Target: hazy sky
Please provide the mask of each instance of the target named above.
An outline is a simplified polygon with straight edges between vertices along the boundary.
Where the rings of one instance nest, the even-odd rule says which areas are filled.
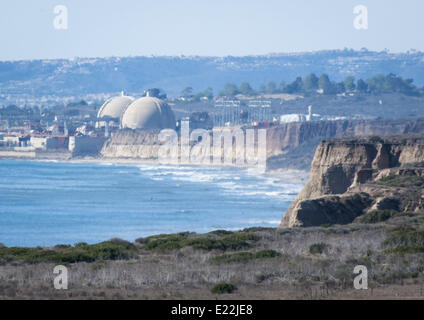
[[[359,49],[365,47],[371,50],[382,50],[386,48],[393,52],[406,51],[412,48],[424,51],[423,31],[424,27],[424,0],[271,0],[152,0],[148,1],[138,0],[11,0],[0,2],[0,60],[54,58],[153,55],[236,55],[245,55],[347,48]],[[353,10],[356,5],[364,5],[368,7],[369,30],[356,30],[353,25],[354,15]],[[52,24],[55,17],[53,10],[56,5],[65,5],[68,9],[68,30],[56,30]]]

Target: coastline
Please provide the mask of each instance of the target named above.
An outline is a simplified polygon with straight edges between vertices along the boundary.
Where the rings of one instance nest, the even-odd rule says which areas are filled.
[[[200,164],[192,163],[170,164],[160,164],[157,160],[149,159],[123,158],[86,157],[78,157],[74,158],[70,157],[30,157],[28,156],[24,157],[0,156],[0,160],[12,160],[56,162],[71,163],[87,163],[110,164],[133,165],[145,165],[168,166],[203,167],[217,167],[241,169],[246,169],[254,171],[259,175],[262,175],[286,180],[290,183],[295,183],[306,184],[309,178],[309,170],[305,170],[289,168],[283,168],[285,167],[269,170],[260,170],[253,166],[231,166],[223,164]]]
[[[305,183],[307,172],[295,170],[285,169],[265,173],[257,171],[253,168],[241,168],[233,166],[211,166],[189,165],[181,165],[181,170],[175,165],[163,165],[154,160],[105,158],[93,157],[87,157],[83,158],[63,159],[7,159],[3,158],[4,161],[22,161],[25,167],[25,161],[29,166],[31,162],[52,163],[52,168],[55,168],[54,163],[60,163],[91,164],[98,165],[103,167],[102,171],[105,176],[111,170],[107,167],[111,165],[120,165],[127,166],[132,169],[128,169],[115,168],[112,172],[119,170],[130,171],[148,170],[146,177],[150,177],[150,171],[157,171],[160,176],[170,174],[167,172],[175,172],[175,177],[169,177],[170,181],[175,180],[179,187],[180,176],[183,181],[202,181],[201,188],[221,188],[220,193],[227,193],[226,198],[235,196],[256,202],[254,193],[259,195],[258,203],[264,203],[265,200],[261,200],[264,194],[270,197],[270,203],[277,203],[273,206],[269,205],[270,211],[262,210],[264,214],[259,214],[260,218],[256,218],[263,222],[245,222],[252,220],[251,214],[246,212],[242,205],[236,215],[241,217],[245,223],[240,222],[238,225],[231,222],[222,222],[220,218],[211,224],[209,228],[205,228],[205,231],[199,230],[199,226],[188,227],[182,231],[198,232],[201,233],[217,229],[224,229],[230,231],[240,230],[250,226],[277,227],[285,210],[289,204],[295,197],[300,189]],[[121,237],[127,240],[133,240],[140,236],[147,236],[142,232],[133,236],[123,236],[112,227],[108,236],[95,239],[80,240],[90,243],[97,243],[115,237]],[[268,185],[274,185],[272,190],[263,189],[258,191],[253,183],[247,181],[264,181]],[[59,238],[52,242],[35,244],[42,246],[53,246],[59,243],[76,243],[66,239],[66,236],[62,242]],[[151,235],[176,232],[174,228],[166,228],[162,230],[156,228],[156,232],[148,233],[147,235]],[[231,179],[235,178],[234,182],[230,183],[226,181],[216,181],[214,177],[220,174],[222,168],[225,179]],[[248,180],[240,185],[239,181],[241,177],[246,177]],[[20,246],[32,246],[29,242],[16,245]],[[295,189],[285,186],[293,184],[297,185]],[[228,209],[231,213],[233,206],[229,203]],[[80,171],[78,167],[74,167],[75,174]],[[168,215],[171,210],[182,211],[175,209],[165,210]],[[157,185],[156,178],[152,178],[154,184]],[[236,185],[235,189],[230,190],[231,185]],[[268,204],[257,208],[268,208]],[[91,165],[87,167],[83,166],[83,170],[87,170]],[[208,205],[203,210],[208,213]],[[172,206],[172,208],[179,208],[179,206]],[[281,196],[276,194],[282,191]],[[204,179],[211,175],[212,178]],[[266,216],[271,217],[266,221]],[[190,172],[188,177],[186,171]],[[139,200],[143,202],[147,199]],[[163,166],[163,172],[160,166]],[[157,179],[164,180],[161,177]],[[281,202],[282,206],[277,204]],[[178,220],[180,217],[174,217]],[[133,211],[129,210],[128,214]],[[42,175],[39,179],[43,179]]]

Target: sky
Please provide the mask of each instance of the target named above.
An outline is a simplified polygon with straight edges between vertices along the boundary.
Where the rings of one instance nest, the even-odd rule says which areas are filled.
[[[423,31],[424,27],[424,0],[260,0],[115,0],[14,0],[0,2],[0,60],[55,59],[55,58],[165,55],[238,56],[288,52],[299,52],[348,48],[357,49],[366,48],[377,51],[388,49],[392,52],[404,52],[411,49],[424,51]],[[359,5],[366,6],[368,13],[368,29],[355,29],[354,24],[354,8]],[[61,4],[67,8],[67,29],[57,29],[54,24],[59,15],[53,9]]]

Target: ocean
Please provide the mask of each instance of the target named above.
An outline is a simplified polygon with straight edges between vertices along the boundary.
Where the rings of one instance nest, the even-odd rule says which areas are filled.
[[[58,244],[74,244],[80,242],[95,243],[114,238],[121,238],[132,242],[137,238],[157,234],[182,232],[187,231],[203,233],[218,229],[235,230],[257,226],[274,227],[279,224],[283,214],[303,186],[300,182],[258,174],[254,169],[222,167],[172,166],[141,164],[123,164],[80,162],[60,162],[9,160],[0,160],[0,242],[8,246],[52,246]]]

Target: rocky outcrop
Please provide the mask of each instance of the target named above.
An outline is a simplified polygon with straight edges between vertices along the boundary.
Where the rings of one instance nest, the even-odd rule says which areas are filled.
[[[398,136],[383,139],[379,137],[343,139],[339,140],[323,141],[316,150],[311,166],[309,182],[290,206],[282,220],[281,227],[310,226],[332,223],[350,223],[358,216],[370,210],[379,209],[390,209],[402,211],[421,211],[423,206],[422,188],[418,187],[423,175],[423,167],[417,164],[424,163],[424,135],[418,136]]]

